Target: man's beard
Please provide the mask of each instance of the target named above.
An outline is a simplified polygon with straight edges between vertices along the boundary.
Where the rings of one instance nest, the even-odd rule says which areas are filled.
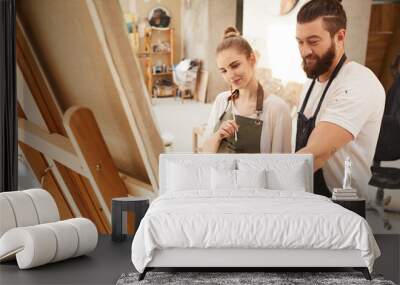
[[[331,47],[320,57],[314,54],[312,54],[303,59],[303,61],[302,65],[305,72],[308,78],[316,78],[321,75],[328,71],[331,66],[336,55],[336,52],[334,42],[332,42]],[[314,59],[316,63],[311,66],[309,66],[305,63],[307,58],[310,59]]]

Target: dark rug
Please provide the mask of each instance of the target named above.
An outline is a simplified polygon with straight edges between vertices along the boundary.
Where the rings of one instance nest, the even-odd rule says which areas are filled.
[[[353,284],[351,285],[363,284],[396,285],[392,281],[384,280],[381,275],[372,275],[373,281],[366,280],[361,272],[148,272],[144,280],[138,281],[139,273],[132,273],[122,274],[116,285],[151,284],[155,284],[159,285],[168,284],[176,285],[197,284],[211,284],[215,285],[220,284],[227,285],[238,284],[274,284],[284,285],[311,284],[321,284],[336,285]]]

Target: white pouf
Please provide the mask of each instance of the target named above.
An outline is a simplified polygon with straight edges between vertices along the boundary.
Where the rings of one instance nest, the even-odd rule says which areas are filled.
[[[45,224],[42,226],[49,228],[54,234],[56,238],[57,243],[57,247],[55,255],[51,261],[51,262],[55,262],[69,258],[75,255],[76,251],[77,253],[79,239],[77,231],[69,224],[64,221],[58,222]]]
[[[0,193],[0,262],[9,260],[16,259],[20,269],[26,269],[31,268],[49,263],[83,255],[95,249],[98,241],[98,234],[96,226],[89,219],[83,218],[75,218],[63,221],[59,221],[59,214],[56,203],[50,193],[41,189],[31,189],[29,190]]]
[[[15,256],[20,269],[26,269],[42,265],[51,262],[51,261],[55,255],[57,248],[57,243],[56,238],[51,229],[39,225],[34,226],[14,228],[6,232],[0,239],[0,260],[4,259],[9,260]]]
[[[16,222],[12,207],[11,206],[10,202],[5,197],[1,196],[0,197],[0,237],[6,232],[11,229],[17,227]]]
[[[0,239],[0,260],[10,260],[15,256],[20,269],[26,269],[39,266],[47,263],[54,262],[85,254],[95,249],[98,240],[97,229],[90,220],[83,218],[75,218],[67,220],[52,223],[36,225],[35,226],[14,228],[6,232]]]
[[[35,207],[39,220],[39,224],[41,224],[59,221],[60,219],[56,203],[50,193],[41,189],[29,189],[22,192],[24,193],[30,196],[30,197],[34,203]]]
[[[28,195],[22,191],[17,191],[13,192],[6,192],[0,193],[1,196],[6,198],[10,203],[15,219],[17,227],[31,226],[39,223],[38,216],[34,205],[32,200],[29,195]]]
[[[74,257],[82,255],[94,250],[97,244],[98,240],[98,233],[96,228],[94,224],[90,220],[83,218],[77,218],[73,219],[66,220],[63,222],[71,224],[77,231],[79,240],[77,249]]]

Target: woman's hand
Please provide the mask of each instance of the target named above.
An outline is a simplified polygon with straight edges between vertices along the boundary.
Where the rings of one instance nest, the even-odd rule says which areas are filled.
[[[223,121],[216,133],[218,134],[220,139],[228,138],[234,135],[235,131],[237,132],[239,128],[239,125],[234,121],[236,120],[225,120],[227,121]]]
[[[233,120],[229,120],[222,122],[218,130],[213,133],[209,138],[204,141],[203,146],[203,153],[217,153],[222,139],[230,137],[234,135],[235,131],[238,131],[239,125]]]

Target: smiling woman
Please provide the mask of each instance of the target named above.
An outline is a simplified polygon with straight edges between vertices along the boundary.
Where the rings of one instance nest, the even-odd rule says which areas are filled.
[[[283,100],[272,94],[267,94],[255,77],[256,58],[252,48],[234,27],[229,27],[225,30],[223,39],[217,48],[217,65],[224,79],[230,86],[231,91],[220,93],[214,102],[205,133],[204,152],[233,153],[283,153],[291,151],[291,120],[288,106]]]

